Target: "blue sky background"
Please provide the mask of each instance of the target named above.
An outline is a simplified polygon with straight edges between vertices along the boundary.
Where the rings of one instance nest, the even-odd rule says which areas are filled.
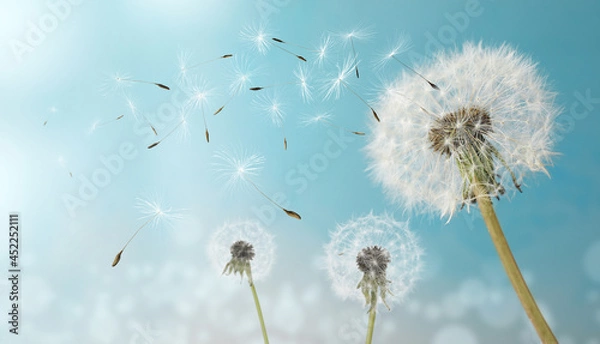
[[[338,99],[321,100],[319,87],[350,52],[336,45],[322,67],[314,66],[315,53],[291,46],[287,47],[307,57],[315,100],[305,104],[296,85],[273,88],[285,106],[285,129],[290,147],[284,152],[280,132],[254,104],[257,95],[245,92],[235,97],[217,117],[210,113],[225,102],[233,60],[216,61],[194,69],[214,90],[206,108],[212,142],[205,143],[201,111],[190,113],[188,138],[180,141],[173,135],[151,151],[145,148],[156,139],[148,129],[142,130],[127,106],[125,95],[156,125],[161,137],[178,122],[160,109],[184,94],[177,82],[178,54],[192,53],[192,63],[229,53],[247,58],[258,70],[252,80],[259,85],[292,81],[294,69],[303,62],[273,47],[263,56],[240,38],[240,31],[247,26],[265,22],[276,36],[303,46],[316,47],[322,35],[347,32],[363,25],[373,28],[374,36],[354,43],[360,59],[361,79],[351,79],[352,86],[367,99],[376,98],[381,79],[392,80],[403,71],[400,65],[391,64],[381,72],[371,68],[376,58],[401,31],[412,37],[414,55],[429,56],[434,36],[446,50],[470,40],[496,45],[506,42],[535,59],[557,93],[557,103],[565,109],[558,120],[564,129],[555,149],[560,154],[549,169],[551,179],[539,174],[527,180],[524,193],[497,203],[497,212],[517,260],[561,343],[600,344],[600,262],[598,144],[600,4],[593,1],[556,2],[434,1],[430,2],[298,1],[126,1],[110,3],[91,0],[69,3],[58,20],[48,5],[56,2],[5,0],[0,15],[0,101],[3,107],[0,117],[0,213],[20,212],[22,221],[21,244],[21,335],[10,335],[5,321],[0,332],[0,343],[126,343],[262,343],[248,286],[213,269],[205,252],[211,234],[227,220],[254,218],[270,204],[256,193],[243,189],[225,190],[212,165],[216,150],[239,151],[239,146],[265,156],[264,170],[254,179],[268,195],[284,193],[289,207],[304,216],[300,222],[278,212],[263,225],[276,236],[277,260],[269,277],[257,284],[272,343],[361,343],[366,330],[366,311],[360,304],[339,300],[331,290],[326,273],[318,267],[322,249],[335,225],[371,211],[394,213],[397,219],[409,219],[426,253],[424,276],[407,302],[377,316],[376,343],[535,343],[535,337],[504,273],[483,222],[476,214],[459,213],[451,222],[405,213],[384,197],[381,188],[369,179],[363,148],[367,138],[356,137],[303,188],[291,180],[333,140],[334,128],[301,125],[302,116],[320,110],[331,110],[336,123],[355,130],[365,130],[372,119],[367,108],[347,91]],[[135,198],[158,193],[171,206],[187,210],[181,221],[141,232],[115,269],[109,264],[130,234],[142,223]],[[134,155],[93,198],[70,214],[63,201],[66,194],[77,196],[82,180],[102,168],[101,158],[117,154],[121,146],[133,147]],[[133,84],[122,92],[102,92],[116,72],[172,86],[170,92],[146,84]],[[15,41],[26,43],[32,25],[51,25],[54,17],[57,25],[29,50],[14,53]],[[472,7],[478,10],[463,27],[452,26],[452,18]],[[0,306],[8,311],[8,280],[0,281]],[[88,132],[95,120],[106,121],[124,115],[120,120]],[[8,270],[7,238],[0,251]]]

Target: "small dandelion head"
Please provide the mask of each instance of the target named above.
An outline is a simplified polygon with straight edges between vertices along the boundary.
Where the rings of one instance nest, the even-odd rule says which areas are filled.
[[[230,223],[226,223],[214,233],[209,243],[208,251],[209,257],[215,269],[220,272],[227,275],[232,273],[239,274],[242,278],[245,273],[251,284],[253,280],[260,280],[267,276],[271,269],[275,256],[275,246],[273,236],[262,227],[259,222],[250,220]]]
[[[230,251],[233,259],[242,261],[249,262],[253,259],[255,255],[254,248],[251,244],[246,242],[242,240],[239,240],[232,244]]]
[[[518,191],[524,177],[531,172],[540,171],[547,173],[545,166],[551,162],[555,120],[561,109],[554,104],[555,94],[547,89],[546,80],[539,74],[533,61],[506,45],[489,48],[467,42],[460,51],[440,53],[432,60],[417,68],[427,78],[434,79],[441,89],[433,91],[418,75],[405,73],[394,83],[393,92],[382,93],[378,106],[386,120],[379,126],[372,126],[373,134],[366,150],[371,162],[369,168],[375,180],[383,184],[385,192],[405,208],[423,211],[434,211],[450,218],[462,206],[475,201],[474,186],[479,186],[478,196],[498,197],[506,192],[505,186],[513,184]]]
[[[331,242],[325,246],[327,269],[335,292],[344,299],[348,298],[365,301],[371,308],[376,306],[378,298],[387,308],[391,302],[400,302],[413,288],[415,283],[418,279],[422,268],[421,257],[423,253],[414,234],[408,229],[408,223],[395,221],[390,215],[376,216],[371,213],[366,216],[351,220],[343,224],[338,225],[336,230],[331,233]]]
[[[385,280],[385,274],[387,266],[390,262],[390,255],[388,251],[384,248],[377,246],[370,246],[362,249],[358,254],[356,258],[356,263],[360,271],[365,274],[383,278]]]
[[[266,54],[270,47],[270,42],[272,35],[268,31],[267,27],[265,23],[261,23],[257,24],[254,24],[244,27],[240,33],[241,37],[244,41],[248,43],[257,51],[261,54]]]
[[[213,166],[218,174],[218,178],[224,182],[225,188],[231,190],[237,187],[243,186],[247,186],[249,178],[256,177],[259,175],[262,170],[265,161],[264,157],[258,154],[254,154],[244,149],[240,148],[241,149],[229,149],[218,151],[214,154],[215,161]]]

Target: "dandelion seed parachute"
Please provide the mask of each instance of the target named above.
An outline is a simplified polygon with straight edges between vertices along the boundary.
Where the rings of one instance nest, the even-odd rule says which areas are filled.
[[[384,118],[380,125],[371,127],[373,133],[365,150],[370,161],[368,169],[373,179],[382,185],[387,195],[403,207],[423,212],[434,212],[451,217],[472,195],[467,171],[457,168],[457,162],[464,158],[467,150],[476,147],[475,156],[493,158],[494,163],[487,167],[486,189],[490,197],[500,196],[510,184],[518,187],[530,172],[547,172],[545,166],[551,163],[554,126],[554,121],[560,110],[554,103],[555,94],[547,89],[545,78],[540,75],[534,62],[507,45],[496,47],[485,47],[481,44],[465,43],[461,51],[441,53],[431,62],[417,68],[427,78],[434,76],[440,91],[434,90],[417,75],[404,72],[395,82],[391,92],[385,92],[379,97],[378,107]],[[470,139],[468,126],[485,133],[485,139],[478,138]],[[448,136],[444,139],[432,140],[436,132]],[[475,109],[483,110],[477,116]]]

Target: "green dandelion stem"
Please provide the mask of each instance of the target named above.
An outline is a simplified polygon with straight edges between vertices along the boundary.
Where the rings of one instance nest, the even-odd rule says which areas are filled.
[[[249,282],[249,283],[253,296],[259,319],[261,327],[263,337],[264,341],[265,344],[269,344],[269,341],[265,324],[259,300],[254,283],[253,282],[250,267],[248,266],[247,274]]]
[[[494,209],[490,198],[484,186],[479,183],[476,177],[474,177],[473,184],[475,196],[481,213],[505,270],[516,293],[527,315],[535,329],[543,344],[554,344],[559,343],[542,314],[525,281],[516,262],[504,235]]]
[[[374,290],[372,291],[371,292],[371,303],[370,301],[371,307],[369,313],[369,318],[368,327],[367,331],[366,344],[371,344],[372,340],[375,322],[376,316],[376,309],[377,295],[375,290]]]

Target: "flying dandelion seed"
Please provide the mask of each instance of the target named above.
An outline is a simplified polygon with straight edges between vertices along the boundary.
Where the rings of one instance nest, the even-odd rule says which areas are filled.
[[[120,81],[124,82],[137,83],[151,84],[157,86],[162,89],[169,90],[170,90],[170,87],[166,86],[165,84],[149,81],[134,79],[121,79]]]
[[[260,54],[265,55],[271,46],[273,46],[293,56],[302,61],[307,62],[306,58],[278,45],[277,43],[286,43],[282,40],[274,37],[269,33],[265,24],[253,25],[244,27],[240,33],[241,37],[245,42],[249,42],[252,47],[257,50]]]
[[[205,132],[205,138],[208,144],[210,141],[210,136],[206,116],[206,109],[208,106],[208,99],[213,95],[213,90],[208,88],[208,85],[206,81],[202,79],[198,79],[195,84],[191,86],[191,88],[188,93],[189,97],[186,106],[192,109],[199,109],[202,114]]]
[[[134,233],[117,254],[114,259],[112,265],[114,267],[118,264],[124,251],[130,243],[142,229],[149,225],[152,226],[158,226],[160,223],[167,227],[172,226],[174,221],[182,219],[183,217],[180,210],[174,210],[169,206],[163,205],[159,199],[155,196],[153,196],[149,199],[144,199],[138,198],[137,201],[136,207],[142,215],[141,219],[145,219],[146,220]]]
[[[226,275],[235,274],[239,274],[242,279],[246,275],[252,292],[255,303],[264,341],[267,344],[269,343],[267,332],[260,303],[254,282],[265,277],[270,272],[275,256],[275,245],[273,235],[269,234],[257,221],[242,221],[244,222],[227,223],[213,234],[207,251],[210,259],[217,272],[223,269],[222,274]]]
[[[286,209],[266,195],[252,179],[258,177],[265,161],[263,156],[256,154],[252,154],[240,148],[238,154],[233,154],[225,150],[216,152],[213,157],[218,161],[213,164],[215,170],[218,174],[219,181],[222,181],[226,189],[232,190],[238,187],[249,186],[289,216],[300,220],[301,216],[296,212]]]
[[[124,115],[120,115],[110,120],[103,121],[97,120],[93,122],[88,132],[89,135],[93,134],[97,129],[104,126],[118,121],[124,117]]]
[[[181,142],[187,139],[189,135],[189,121],[188,123],[189,112],[184,109],[180,109],[180,119],[178,123],[161,139],[149,145],[146,149],[151,149],[159,145],[163,141],[176,132],[178,133],[178,137],[180,142]]]
[[[184,83],[188,78],[188,74],[191,70],[211,63],[220,60],[229,59],[233,57],[233,54],[224,54],[217,57],[194,63],[188,63],[191,59],[191,53],[185,52],[181,52],[178,56],[179,74],[178,79],[180,83]]]
[[[287,42],[281,39],[275,37],[271,37],[271,42],[274,42],[283,44],[288,45],[292,45],[310,51],[311,49],[302,46]],[[281,45],[274,44],[275,46],[276,47],[294,56],[304,62],[307,62],[306,58],[280,46]]]
[[[252,77],[259,70],[252,67],[251,64],[245,56],[237,56],[233,58],[233,66],[230,75],[229,96],[222,106],[221,106],[212,114],[215,115],[221,113],[224,109],[235,97],[248,88]]]
[[[249,44],[261,54],[265,55],[269,49],[271,45],[269,37],[272,37],[267,31],[267,26],[263,23],[255,24],[244,27],[240,33],[241,38],[246,42],[251,43]]]
[[[282,83],[274,84],[263,86],[254,86],[249,88],[249,90],[254,91],[260,91],[266,89],[285,86],[290,85],[298,85],[300,88],[302,100],[306,103],[310,102],[312,99],[312,88],[309,84],[308,79],[308,72],[305,66],[300,66],[294,71],[294,75],[296,78],[296,80]]]
[[[131,86],[131,83],[124,81],[131,78],[131,76],[125,73],[119,72],[114,73],[114,74],[104,77],[104,81],[100,89],[102,94],[106,95],[117,92],[122,92],[126,88]]]
[[[321,112],[313,115],[305,115],[301,123],[305,126],[309,126],[314,125],[323,124],[333,128],[340,129],[359,136],[364,136],[366,133],[359,131],[352,131],[345,127],[334,124],[331,120],[332,116],[330,112]]]
[[[411,49],[412,45],[411,41],[409,36],[405,35],[400,35],[396,42],[388,52],[381,54],[379,59],[376,63],[376,68],[380,69],[384,67],[390,60],[394,60],[399,63],[407,69],[418,76],[429,84],[430,87],[434,89],[440,91],[439,87],[424,76],[408,65],[401,60],[400,60],[398,56],[407,51]]]
[[[164,84],[150,81],[135,79],[126,74],[115,73],[110,79],[112,85],[106,83],[103,88],[106,90],[118,91],[122,91],[125,87],[129,87],[132,83],[136,83],[151,84],[165,90],[170,90],[170,88]]]
[[[46,125],[52,116],[58,112],[58,109],[54,106],[53,106],[49,108],[49,111],[50,113],[45,121],[44,120],[43,126],[47,126]]]
[[[67,163],[64,157],[62,156],[63,155],[59,156],[57,160],[60,166],[68,173],[71,178],[73,177],[73,175],[70,169],[68,168]]]
[[[352,73],[353,69],[356,64],[352,58],[347,58],[342,66],[338,65],[338,74],[333,77],[324,87],[325,99],[331,98],[333,94],[337,100],[340,97],[342,88],[343,87],[349,91],[370,109],[372,114],[377,121],[380,122],[380,119],[377,113],[369,103],[355,91],[352,89],[346,80]]]
[[[339,34],[343,40],[344,46],[351,48],[352,57],[354,62],[355,62],[352,68],[354,71],[357,78],[360,77],[358,65],[359,65],[358,56],[355,47],[355,40],[364,40],[371,37],[375,34],[370,27],[362,26],[345,33]]]
[[[415,75],[402,74],[393,87],[396,95],[387,93],[381,96],[380,107],[387,118],[380,126],[372,127],[373,134],[366,149],[370,162],[369,170],[375,180],[383,185],[385,192],[406,209],[440,213],[450,219],[459,208],[477,202],[509,278],[542,342],[557,342],[542,315],[522,276],[505,239],[491,203],[491,197],[499,197],[507,192],[506,185],[515,185],[510,189],[520,191],[523,178],[532,172],[548,173],[545,166],[551,163],[555,121],[561,110],[554,104],[555,94],[547,90],[546,79],[539,74],[533,61],[506,45],[495,48],[485,48],[481,44],[465,43],[462,50],[438,54],[435,60],[419,68],[426,75],[436,75],[442,90],[433,92]]]
[[[281,129],[282,133],[284,146],[284,150],[287,150],[287,138],[285,133],[284,120],[285,114],[284,109],[284,105],[280,102],[278,97],[274,95],[261,95],[252,102],[262,113],[266,114],[273,124]]]
[[[317,56],[316,60],[317,66],[321,67],[325,61],[329,53],[333,46],[333,40],[332,40],[330,35],[323,35],[320,42],[319,46],[316,51]]]
[[[402,302],[414,288],[422,270],[422,263],[421,259],[423,252],[414,233],[410,230],[407,222],[399,222],[389,215],[375,216],[372,212],[366,216],[354,219],[342,224],[338,224],[336,230],[331,233],[331,240],[325,247],[325,254],[326,268],[331,281],[334,292],[342,298],[365,302],[370,313],[367,337],[367,343],[371,343],[377,306],[380,301],[390,311],[390,304]]]
[[[150,127],[155,136],[158,136],[158,133],[156,129],[149,119],[148,119],[146,115],[141,112],[139,112],[135,103],[131,97],[127,96],[125,96],[125,101],[126,99],[127,106],[131,113],[137,121],[143,122]]]

